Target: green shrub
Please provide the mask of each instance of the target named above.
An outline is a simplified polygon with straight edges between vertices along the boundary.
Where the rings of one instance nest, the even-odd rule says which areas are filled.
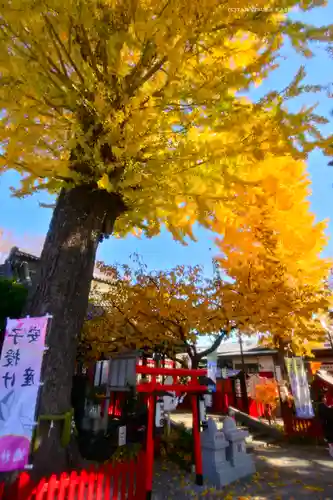
[[[178,464],[183,469],[187,471],[191,471],[191,466],[193,462],[193,444],[192,431],[186,428],[184,425],[180,424],[172,428],[170,434],[166,434],[166,428],[161,440],[161,455],[171,461]]]
[[[139,453],[142,448],[141,444],[137,443],[133,443],[118,447],[111,457],[107,462],[108,463],[121,462],[127,462],[137,457]]]
[[[0,279],[0,332],[4,331],[7,318],[17,318],[21,317],[27,298],[28,293],[28,289],[23,285],[12,280],[4,279]]]

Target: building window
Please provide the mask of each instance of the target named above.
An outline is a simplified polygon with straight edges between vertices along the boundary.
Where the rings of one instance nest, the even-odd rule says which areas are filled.
[[[258,373],[259,371],[259,365],[257,364],[253,364],[249,363],[251,364],[245,364],[245,371],[248,373]],[[235,363],[235,370],[241,370],[243,369],[243,365],[240,363]]]

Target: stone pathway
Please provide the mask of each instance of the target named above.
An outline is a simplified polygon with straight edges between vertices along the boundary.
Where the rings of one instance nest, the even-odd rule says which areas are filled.
[[[254,456],[257,471],[254,476],[230,485],[222,490],[216,491],[208,486],[199,488],[194,485],[194,477],[183,473],[173,464],[160,462],[155,465],[154,489],[153,500],[183,500],[191,498],[205,498],[209,500],[217,498],[247,500],[245,499],[270,500],[277,499],[296,500],[300,499],[323,500],[333,499],[333,461],[328,455],[327,450],[310,449],[306,447],[271,446],[264,448],[254,448]]]
[[[323,447],[293,446],[284,444],[280,445],[267,445],[254,439],[251,444],[256,465],[257,472],[254,476],[228,486],[222,490],[216,491],[207,485],[201,488],[194,486],[194,477],[188,474],[181,473],[174,464],[160,462],[155,464],[155,472],[153,500],[186,500],[191,498],[211,500],[221,498],[228,500],[238,499],[243,500],[249,499],[266,500],[296,500],[300,499],[319,500],[333,500],[333,459],[328,455],[328,450]],[[186,424],[190,425],[190,419],[184,419],[184,415],[172,415],[173,420],[182,421]]]

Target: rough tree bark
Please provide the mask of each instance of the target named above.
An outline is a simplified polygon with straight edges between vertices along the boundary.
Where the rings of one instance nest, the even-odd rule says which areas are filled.
[[[103,191],[94,190],[88,186],[80,186],[60,193],[43,249],[35,287],[29,298],[26,311],[30,316],[40,316],[48,313],[54,315],[47,339],[48,350],[44,357],[41,380],[44,382],[38,412],[44,415],[59,415],[69,411],[71,407],[71,390],[75,364],[77,343],[83,324],[87,308],[91,281],[93,276],[94,265],[98,244],[105,230],[106,219],[108,223],[108,233],[112,231],[115,220],[126,209],[121,198]],[[61,447],[60,440],[62,425],[55,422],[52,430],[49,423],[43,424],[40,428],[41,443],[34,457],[34,474],[38,475],[58,472],[68,467],[66,450]]]

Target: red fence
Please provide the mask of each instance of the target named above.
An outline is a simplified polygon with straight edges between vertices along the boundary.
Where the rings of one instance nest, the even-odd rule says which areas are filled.
[[[307,419],[297,418],[294,413],[292,409],[288,407],[284,407],[282,411],[282,415],[284,423],[284,431],[286,436],[290,438],[295,437],[308,438],[315,439],[318,441],[322,441],[324,436],[321,424],[317,416],[311,419]]]
[[[47,479],[43,478],[38,484],[33,483],[28,473],[21,473],[17,480],[13,484],[6,488],[3,483],[0,483],[0,500],[145,500],[146,495],[144,482],[145,478],[145,456],[143,452],[136,459],[125,463],[107,464],[97,468],[92,467],[88,470],[83,470],[79,472],[73,472],[70,474],[63,473],[58,477],[54,475]]]

